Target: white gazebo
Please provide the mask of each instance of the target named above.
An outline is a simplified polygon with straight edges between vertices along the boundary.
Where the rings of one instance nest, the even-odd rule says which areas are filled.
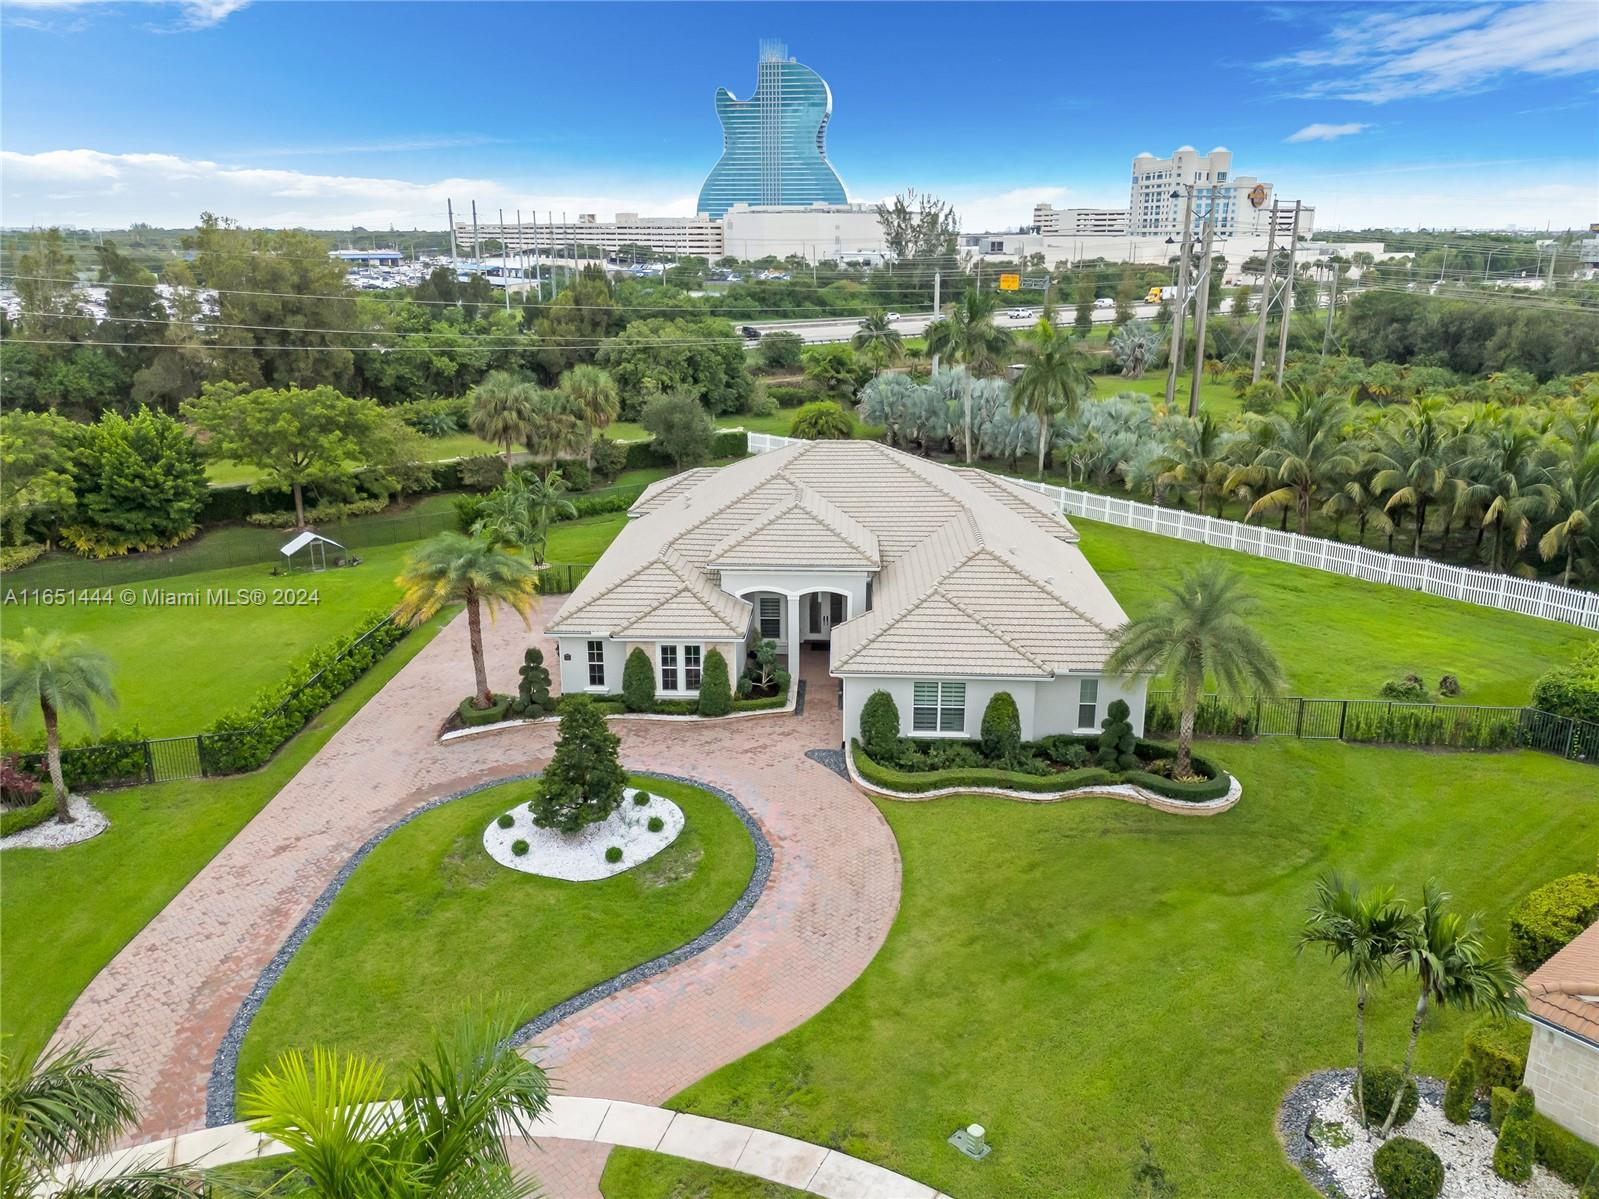
[[[306,530],[296,535],[279,550],[285,561],[285,569],[292,571],[294,567],[294,555],[301,550],[306,550],[308,568],[313,571],[321,571],[327,569],[326,556],[326,548],[330,546],[340,551],[346,549],[340,543],[312,531]]]

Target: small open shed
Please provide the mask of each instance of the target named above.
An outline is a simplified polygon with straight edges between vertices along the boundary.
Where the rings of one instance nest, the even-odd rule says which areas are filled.
[[[342,553],[345,548],[340,543],[307,529],[298,534],[279,549],[285,561],[285,569],[291,571],[297,568],[321,571],[327,568],[326,553],[329,546]],[[303,551],[303,556],[297,564],[295,555]]]

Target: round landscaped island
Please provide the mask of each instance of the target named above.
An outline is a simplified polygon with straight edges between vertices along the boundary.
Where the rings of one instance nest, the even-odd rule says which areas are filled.
[[[490,823],[483,833],[484,848],[497,863],[522,872],[569,881],[593,881],[614,876],[651,859],[675,841],[685,826],[684,814],[678,805],[665,797],[635,788],[625,788],[620,805],[607,817],[571,833],[536,826],[530,801],[516,805]]]

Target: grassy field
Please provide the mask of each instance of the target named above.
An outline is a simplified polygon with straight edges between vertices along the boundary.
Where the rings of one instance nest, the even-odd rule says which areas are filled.
[[[4,936],[0,940],[0,1027],[8,1053],[24,1054],[40,1047],[90,980],[239,831],[355,712],[431,640],[453,611],[414,632],[314,720],[259,772],[225,779],[182,781],[99,793],[94,800],[111,819],[111,828],[92,840],[59,850],[13,849],[4,854]]]
[[[1162,370],[1146,374],[1142,379],[1127,379],[1115,374],[1094,376],[1093,380],[1097,395],[1102,398],[1130,391],[1143,393],[1163,402],[1165,394],[1166,372]],[[1241,400],[1233,391],[1231,384],[1202,380],[1200,391],[1201,412],[1208,412],[1219,418],[1241,411]],[[1177,410],[1186,413],[1191,385],[1191,374],[1179,375],[1174,401]]]
[[[1327,961],[1294,953],[1294,937],[1317,874],[1335,867],[1370,883],[1391,882],[1413,900],[1426,877],[1442,879],[1463,909],[1486,911],[1493,942],[1503,943],[1507,906],[1542,880],[1592,865],[1597,801],[1592,767],[1532,754],[1438,754],[1281,740],[1211,747],[1247,788],[1239,808],[1215,819],[1184,819],[1108,800],[1036,805],[983,797],[881,805],[903,854],[905,892],[886,948],[846,994],[804,1026],[678,1095],[672,1106],[829,1144],[969,1199],[1038,1195],[1124,1195],[1144,1136],[1184,1199],[1269,1199],[1314,1194],[1285,1159],[1272,1130],[1280,1097],[1304,1073],[1353,1060],[1352,1002]],[[653,1199],[710,1193],[687,1184],[692,1168],[629,1156],[612,1159],[604,1191],[617,1199]],[[1369,1048],[1377,1062],[1399,1058],[1414,994],[1398,983],[1374,998]],[[1464,1017],[1438,1019],[1422,1038],[1419,1068],[1445,1074],[1460,1051]],[[970,1164],[943,1142],[950,1130],[975,1120],[989,1128],[993,1157]]]
[[[469,433],[459,433],[427,440],[428,461],[445,461],[458,458],[502,453],[502,447],[484,441]],[[207,462],[207,477],[212,486],[225,486],[251,483],[257,479],[260,473],[256,467],[223,459],[214,459]]]
[[[690,941],[731,907],[748,882],[754,865],[754,843],[735,814],[721,801],[698,789],[641,776],[633,783],[669,797],[683,808],[687,824],[679,839],[650,862],[604,881],[574,883],[523,874],[494,863],[482,846],[483,830],[498,814],[526,800],[535,783],[513,783],[494,787],[425,814],[388,837],[360,866],[271,993],[243,1044],[238,1075],[242,1082],[285,1051],[323,1045],[368,1055],[390,1064],[406,1063],[426,1053],[430,1031],[476,1000],[500,1002],[520,1022],[620,971]]]

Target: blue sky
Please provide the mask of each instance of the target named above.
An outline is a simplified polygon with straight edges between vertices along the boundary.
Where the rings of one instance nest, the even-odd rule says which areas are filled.
[[[909,186],[954,200],[970,228],[1017,225],[1035,203],[1125,205],[1131,156],[1190,145],[1233,149],[1235,170],[1272,180],[1283,197],[1315,203],[1323,224],[1582,226],[1599,217],[1599,7],[1588,0],[1542,0],[1527,4],[682,4],[356,3],[218,0],[113,4],[65,0],[5,0],[0,65],[3,223],[189,223],[205,208],[252,223],[443,227],[444,197],[508,210],[686,213],[721,144],[711,98],[719,85],[745,97],[753,89],[757,40],[776,37],[831,83],[835,102],[828,149],[853,198],[872,201]]]

